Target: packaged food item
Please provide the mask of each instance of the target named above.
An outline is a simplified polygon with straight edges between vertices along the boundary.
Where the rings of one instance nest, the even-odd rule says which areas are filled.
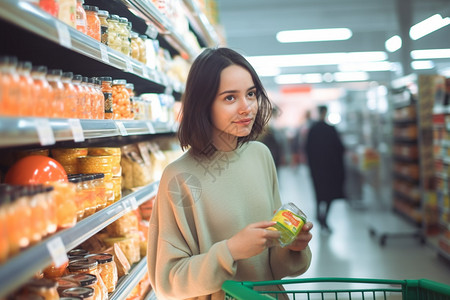
[[[104,119],[113,119],[114,115],[113,114],[113,109],[112,88],[112,77],[102,77],[100,78],[101,82],[101,89],[103,94],[104,100]]]
[[[99,293],[95,294],[95,299],[103,299],[107,299],[107,289],[100,276],[98,268],[98,263],[95,259],[87,258],[86,261],[82,261],[70,262],[68,268],[70,275],[81,274],[85,275],[87,274],[94,275],[98,281],[92,284],[96,284],[99,288]],[[82,276],[84,277],[79,276],[78,279],[84,279],[88,280],[88,276]],[[80,285],[88,283],[86,282],[79,281]],[[66,275],[65,279],[70,280],[71,277],[67,276]],[[101,293],[101,298],[96,297]],[[91,281],[88,282],[91,283]]]
[[[130,50],[130,56],[134,59],[139,60],[140,56],[139,37],[138,33],[134,32],[131,32]]]
[[[20,78],[18,74],[16,69],[18,62],[17,57],[6,56],[2,56],[0,59],[0,115],[14,116],[18,115],[20,99]]]
[[[275,213],[272,220],[278,222],[273,226],[268,229],[280,231],[281,235],[279,241],[280,244],[283,248],[293,242],[307,220],[306,216],[294,203],[290,202],[282,205]]]
[[[114,244],[113,246],[104,251],[104,252],[112,254],[117,267],[118,275],[119,278],[123,276],[128,274],[131,268],[131,266],[129,262],[124,253],[118,244]]]
[[[117,267],[114,261],[112,254],[104,253],[98,254],[92,254],[85,256],[88,258],[92,258],[97,260],[100,275],[107,288],[109,294],[110,293],[114,292],[118,279]]]
[[[61,295],[64,297],[77,297],[82,299],[91,300],[95,300],[94,295],[94,289],[93,289],[89,287],[77,287],[73,288],[70,288],[63,291],[62,291]]]
[[[64,88],[64,100],[65,98],[64,106],[64,110],[63,117],[68,118],[72,118],[76,116],[77,110],[77,90],[72,82],[73,77],[73,73],[71,72],[64,72],[62,75],[61,80],[63,84]]]
[[[54,94],[53,89],[46,78],[47,71],[47,67],[43,66],[33,66],[31,73],[34,82],[35,92],[33,103],[33,115],[40,117],[47,117],[51,116],[50,106],[53,101]]]
[[[50,117],[59,118],[63,117],[64,111],[64,87],[61,80],[62,70],[58,69],[52,69],[54,70],[49,70],[46,77],[53,90],[53,96],[51,104],[49,108]]]
[[[114,245],[118,245],[121,249],[123,253],[131,266],[134,263],[139,261],[140,257],[140,253],[139,242],[136,244],[135,238],[131,237],[111,237],[113,238],[108,238],[104,240],[105,245],[108,247],[113,247]]]
[[[107,19],[108,21],[109,16],[109,12],[105,10],[99,10],[98,12],[98,16],[100,20],[101,30],[101,42],[106,45],[108,45],[108,29],[109,25]]]
[[[60,277],[55,279],[58,284],[57,289],[58,294],[61,295],[64,290],[71,288],[80,287],[78,283],[76,282],[70,281],[66,279],[63,278],[63,276]]]
[[[81,85],[84,88],[85,92],[85,100],[83,110],[83,118],[86,119],[91,119],[92,117],[92,112],[90,108],[92,107],[93,95],[93,93],[88,85],[88,77],[83,76],[82,78]]]
[[[70,26],[74,28],[76,28],[76,9],[77,5],[76,0],[58,0],[59,6],[58,15],[58,19],[62,21]]]
[[[101,29],[100,20],[98,16],[98,10],[99,10],[97,6],[85,5],[83,5],[83,9],[84,8],[86,12],[87,26],[87,35],[91,37],[100,42],[101,40]]]
[[[33,114],[32,102],[34,98],[35,89],[31,75],[32,64],[28,61],[23,62],[19,62],[17,66],[17,71],[20,80],[19,83],[20,97],[18,105],[18,110],[17,112],[19,116],[32,116]]]
[[[119,21],[120,17],[117,15],[112,14],[107,20],[108,24],[108,45],[110,48],[115,50],[121,52],[122,44],[122,40],[120,36],[121,27],[119,27]]]
[[[149,153],[143,153],[140,148],[136,145],[127,145],[121,148],[123,153],[121,162],[122,170],[122,186],[126,189],[130,189],[136,187],[143,186],[150,183],[152,180],[152,166],[150,162],[150,158],[145,156]]]
[[[85,34],[87,34],[87,18],[85,9],[83,8],[84,0],[77,0],[76,11],[76,29]]]
[[[121,52],[126,55],[130,57],[130,49],[131,51],[130,42],[130,34],[131,36],[130,30],[128,26],[128,19],[124,17],[120,17],[122,18],[119,18],[119,36],[121,39]]]
[[[88,152],[87,148],[56,148],[51,150],[51,154],[54,159],[60,163],[68,174],[76,174],[80,173],[78,169],[78,158],[81,157],[86,156]]]
[[[76,187],[74,183],[70,182],[54,182],[50,185],[52,185],[54,189],[53,195],[56,208],[57,229],[62,229],[69,228],[75,225],[77,221],[77,217],[76,192]]]
[[[129,93],[126,89],[126,80],[122,79],[117,79],[112,81],[112,93],[113,103],[114,119],[129,119],[130,117],[131,104],[130,103],[130,97]]]
[[[138,220],[136,216],[133,212],[129,212],[112,223],[106,227],[106,231],[110,237],[117,237],[124,236],[129,233],[131,232],[138,231]]]
[[[135,95],[134,88],[134,84],[130,83],[127,83],[126,86],[125,86],[130,96],[130,113],[129,117],[130,119],[134,119],[134,101]]]
[[[92,288],[94,291],[93,298],[96,300],[101,300],[105,299],[103,296],[101,288],[98,284],[98,280],[97,276],[90,274],[78,273],[80,274],[72,274],[62,277],[63,280],[74,283],[75,284],[80,287],[85,287]]]
[[[69,262],[67,260],[67,262],[58,267],[53,263],[52,263],[47,267],[43,270],[44,277],[48,279],[57,280],[57,278],[64,276]]]
[[[146,47],[147,47],[146,43],[147,37],[146,35],[140,35],[137,41],[138,42],[139,52],[139,56],[138,60],[143,63],[146,64],[147,62],[147,51]]]

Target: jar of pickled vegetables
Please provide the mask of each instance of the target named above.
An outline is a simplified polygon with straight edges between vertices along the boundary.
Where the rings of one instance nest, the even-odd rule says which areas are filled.
[[[64,96],[64,86],[61,80],[62,70],[58,69],[49,70],[47,74],[47,79],[49,83],[53,89],[53,98],[49,110],[50,115],[49,116],[57,118],[62,118],[64,114],[64,107],[65,103]]]
[[[130,103],[130,97],[129,93],[126,89],[126,80],[122,79],[113,80],[112,87],[113,109],[114,113],[114,119],[129,119],[130,117],[131,104]]]
[[[139,35],[135,32],[131,32],[131,36],[130,45],[131,49],[130,56],[134,59],[139,60],[140,56],[139,39]]]
[[[126,55],[130,57],[130,32],[128,26],[128,19],[124,17],[120,17],[122,18],[119,18],[119,34],[121,41],[121,52]]]
[[[117,267],[113,259],[113,255],[105,253],[99,254],[92,254],[85,256],[88,258],[92,258],[98,261],[98,267],[100,275],[109,293],[114,292],[118,279]]]
[[[50,106],[53,101],[54,96],[53,89],[46,78],[47,71],[47,67],[43,66],[35,66],[32,68],[31,75],[34,81],[35,93],[36,93],[34,97],[35,101],[33,107],[33,115],[40,117],[50,117],[51,115],[50,110]]]
[[[87,18],[85,9],[83,8],[84,0],[77,0],[76,13],[76,22],[75,20],[76,25],[76,29],[85,34],[87,34]]]
[[[109,25],[107,19],[108,21],[109,16],[109,12],[105,10],[99,10],[98,12],[98,16],[100,20],[101,30],[101,42],[106,45],[108,45],[108,29]]]
[[[121,36],[120,35],[121,28],[119,25],[119,21],[120,17],[117,15],[109,15],[111,16],[107,19],[108,25],[108,46],[113,49],[117,51],[121,52],[122,44]]]
[[[112,89],[112,77],[102,77],[100,78],[101,82],[101,89],[103,94],[104,100],[104,119],[113,119],[113,110]]]
[[[100,20],[98,16],[98,10],[99,10],[97,6],[85,5],[83,5],[83,9],[84,8],[86,12],[87,26],[87,35],[91,37],[100,42],[101,40],[101,27]]]
[[[52,185],[54,189],[53,194],[54,201],[56,206],[56,210],[57,228],[62,229],[69,228],[75,225],[77,220],[77,207],[73,204],[76,203],[76,187],[74,183],[68,182],[53,182]]]
[[[138,60],[143,63],[146,64],[147,62],[147,53],[146,44],[147,36],[145,35],[140,35],[138,40],[139,52],[140,55]]]
[[[134,112],[135,102],[134,104],[135,99],[134,84],[132,83],[127,83],[126,86],[126,88],[130,95],[130,119],[134,119]]]
[[[104,96],[102,90],[102,83],[100,78],[96,78],[95,83],[95,87],[99,104],[97,108],[97,115],[98,119],[104,119],[105,117],[105,108],[104,110],[105,105],[105,101]]]

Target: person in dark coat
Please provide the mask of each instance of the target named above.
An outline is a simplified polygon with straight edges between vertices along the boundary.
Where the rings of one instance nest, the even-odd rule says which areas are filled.
[[[326,123],[325,120],[327,113],[327,106],[319,106],[319,120],[312,124],[307,135],[306,148],[307,159],[315,191],[317,204],[317,217],[322,229],[331,232],[327,222],[327,217],[331,202],[335,199],[344,198],[344,182],[345,178],[344,163],[343,164],[345,150],[339,135],[335,127]]]

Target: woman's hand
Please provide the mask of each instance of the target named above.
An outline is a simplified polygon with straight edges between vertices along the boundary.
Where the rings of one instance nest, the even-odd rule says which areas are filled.
[[[252,257],[262,252],[266,249],[273,245],[280,236],[280,233],[277,231],[266,229],[272,226],[277,222],[269,221],[262,221],[256,223],[250,224],[228,240],[227,245],[233,258],[235,261]]]
[[[313,224],[310,222],[306,222],[308,223],[305,223],[300,232],[297,236],[296,239],[289,245],[285,247],[288,249],[294,251],[301,251],[305,249],[308,245],[311,239],[312,239],[312,235],[309,231],[313,228]]]

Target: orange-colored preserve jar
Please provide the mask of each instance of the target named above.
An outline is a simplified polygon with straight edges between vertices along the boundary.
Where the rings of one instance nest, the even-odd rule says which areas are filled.
[[[93,38],[100,42],[101,40],[101,25],[100,20],[98,16],[98,10],[99,10],[97,6],[85,5],[83,5],[83,9],[84,8],[86,13],[87,27],[87,35],[88,35]]]
[[[98,262],[94,259],[88,257],[86,261],[77,261],[73,263],[69,263],[68,270],[69,268],[69,275],[83,274],[83,275],[87,274],[94,275],[97,280],[95,285],[99,287],[99,293],[96,293],[95,299],[107,299],[107,289],[101,278],[98,267]],[[96,298],[100,294],[102,298]],[[80,281],[80,285],[82,284]],[[67,278],[69,280],[71,279]]]
[[[33,114],[34,116],[43,117],[51,117],[51,110],[50,110],[54,95],[53,89],[46,78],[47,71],[47,67],[43,66],[36,66],[32,68],[31,75],[33,79],[35,88],[34,102],[33,109],[34,107]]]
[[[52,185],[54,189],[53,194],[54,201],[56,208],[56,212],[57,228],[62,229],[69,228],[75,225],[77,220],[76,192],[76,187],[74,183],[68,182],[53,182]]]
[[[99,254],[92,254],[85,256],[88,258],[94,258],[98,263],[98,267],[100,275],[109,293],[114,292],[118,279],[117,267],[113,259],[113,255],[104,253]]]
[[[17,69],[18,74],[20,79],[20,97],[18,105],[18,116],[32,116],[33,114],[34,89],[35,89],[32,77],[31,76],[31,72],[32,66],[31,62],[26,61],[24,62],[19,62]]]
[[[113,119],[113,110],[112,89],[112,77],[101,77],[101,87],[104,99],[104,119]]]
[[[64,106],[63,117],[68,118],[72,118],[76,117],[77,109],[77,99],[78,95],[77,94],[77,90],[72,82],[73,77],[73,73],[71,72],[64,72],[62,75],[61,80],[63,84],[64,88]]]
[[[126,85],[126,80],[122,79],[116,79],[118,80],[113,80],[112,85],[112,95],[113,103],[114,119],[130,119],[130,112],[131,108],[130,97],[129,93],[125,87]]]

